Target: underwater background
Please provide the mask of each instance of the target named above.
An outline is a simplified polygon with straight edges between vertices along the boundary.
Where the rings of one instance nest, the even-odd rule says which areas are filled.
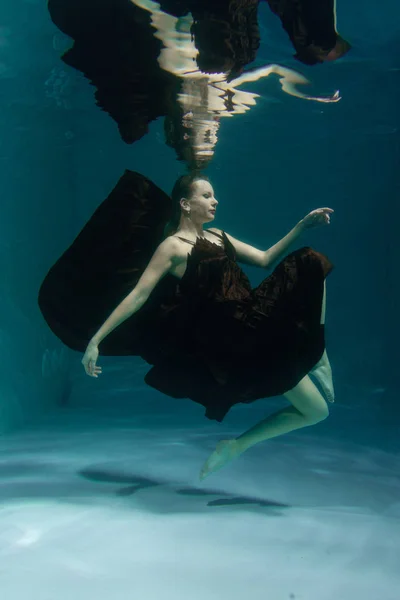
[[[326,105],[285,95],[274,77],[247,86],[261,97],[250,111],[223,121],[213,161],[207,169],[219,202],[216,226],[262,249],[273,244],[310,210],[325,205],[335,210],[330,227],[308,233],[300,242],[327,254],[336,267],[328,280],[327,345],[334,373],[337,399],[329,419],[314,427],[265,443],[201,487],[196,478],[202,461],[220,437],[245,429],[279,405],[280,399],[268,399],[233,408],[222,425],[205,421],[200,405],[163,396],[142,383],[148,367],[139,357],[101,358],[104,374],[98,381],[87,377],[80,364],[81,356],[63,347],[47,327],[37,305],[37,293],[44,276],[128,167],[145,175],[167,192],[185,168],[165,142],[162,118],[153,122],[147,135],[133,145],[124,145],[112,120],[93,103],[94,89],[85,78],[59,60],[71,41],[51,23],[45,2],[28,0],[0,5],[1,179],[0,492],[0,553],[4,561],[0,578],[5,600],[32,598],[159,598],[238,598],[247,593],[257,600],[267,598],[395,600],[400,580],[395,566],[400,548],[399,420],[398,375],[400,324],[398,313],[400,251],[398,242],[400,134],[399,130],[400,8],[396,1],[337,3],[338,27],[353,49],[338,61],[310,67],[297,62],[283,30],[265,3],[258,8],[261,43],[254,66],[275,62],[297,70],[310,80],[313,93],[328,95],[340,89],[341,102]],[[266,275],[258,269],[245,268],[255,284]]]

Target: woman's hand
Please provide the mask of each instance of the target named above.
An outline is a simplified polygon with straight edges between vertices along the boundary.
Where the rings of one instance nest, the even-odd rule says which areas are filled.
[[[307,229],[323,225],[326,225],[330,223],[330,216],[334,211],[333,209],[325,207],[326,208],[320,208],[312,211],[301,220],[300,224],[303,228]]]
[[[99,352],[97,344],[90,342],[88,345],[84,355],[82,359],[82,363],[86,372],[89,376],[96,377],[102,372],[101,367],[95,366],[99,355]]]

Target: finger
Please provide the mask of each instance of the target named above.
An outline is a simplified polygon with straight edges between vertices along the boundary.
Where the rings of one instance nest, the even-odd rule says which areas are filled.
[[[314,210],[311,214],[316,213],[321,214],[325,214],[329,213],[330,214],[334,212],[334,210],[330,208],[326,207],[322,207],[324,208],[319,208]]]
[[[84,365],[84,366],[86,374],[89,376],[92,376],[92,372],[90,366],[87,364]]]

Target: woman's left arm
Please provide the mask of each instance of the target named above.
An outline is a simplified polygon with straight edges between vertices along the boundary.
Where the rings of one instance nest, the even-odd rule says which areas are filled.
[[[309,229],[330,223],[330,216],[334,211],[329,208],[320,208],[312,211],[296,224],[294,228],[285,236],[274,245],[265,251],[260,250],[252,246],[234,238],[230,235],[226,234],[236,251],[238,261],[247,264],[269,269],[277,262],[281,260],[287,252],[289,248],[301,235],[307,229]]]

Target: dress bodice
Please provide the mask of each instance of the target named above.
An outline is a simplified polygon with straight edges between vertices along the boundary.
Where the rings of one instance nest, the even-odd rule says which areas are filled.
[[[219,303],[223,302],[246,300],[251,292],[251,286],[248,278],[236,262],[236,250],[224,231],[220,234],[210,231],[220,239],[222,243],[216,243],[204,237],[198,237],[196,242],[180,238],[193,245],[188,255],[187,268],[178,286],[180,293],[196,296],[197,301],[204,300],[214,300]]]

